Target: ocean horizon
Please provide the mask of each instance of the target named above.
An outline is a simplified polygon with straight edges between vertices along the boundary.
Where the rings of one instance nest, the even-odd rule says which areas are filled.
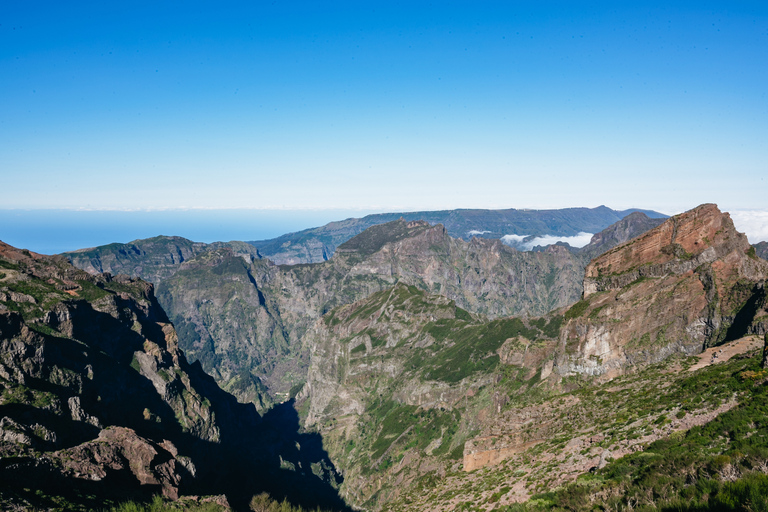
[[[198,242],[232,241],[250,241],[270,239],[288,233],[323,225],[329,222],[367,215],[378,211],[358,210],[258,210],[254,209],[208,210],[199,209],[179,210],[137,211],[40,209],[9,209],[0,211],[0,240],[13,246],[43,254],[55,254],[114,243],[125,243],[161,235],[179,236]]]

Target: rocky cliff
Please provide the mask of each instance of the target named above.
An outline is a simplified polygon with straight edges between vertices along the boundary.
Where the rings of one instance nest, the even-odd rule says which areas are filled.
[[[360,301],[334,309],[314,324],[304,338],[311,352],[307,383],[297,398],[306,426],[322,432],[332,458],[348,476],[342,491],[352,503],[376,509],[400,502],[403,509],[437,509],[460,505],[450,499],[438,506],[418,497],[420,482],[449,482],[446,476],[462,468],[465,472],[507,463],[508,481],[521,482],[509,499],[513,501],[530,496],[528,485],[535,480],[555,487],[594,465],[607,465],[607,458],[641,449],[630,428],[615,430],[609,445],[600,429],[604,419],[629,413],[609,401],[594,403],[573,390],[622,378],[628,382],[619,386],[639,399],[660,379],[656,364],[667,364],[665,372],[680,372],[669,359],[701,353],[705,348],[764,333],[768,325],[765,295],[766,263],[751,255],[745,236],[735,231],[729,217],[710,204],[673,218],[590,262],[584,279],[598,291],[586,291],[581,302],[539,318],[501,318],[491,321],[460,308],[458,302],[399,283]],[[706,402],[688,406],[689,416],[676,410],[675,430],[703,424],[736,404],[728,402],[719,409]],[[670,400],[693,389],[677,390],[686,376],[668,376]],[[645,425],[665,424],[660,412],[650,411],[638,421]],[[645,427],[645,442],[663,437],[668,430]],[[471,496],[474,477],[455,477]],[[515,464],[525,467],[531,478],[512,478]],[[376,236],[358,246],[377,250]],[[545,452],[547,467],[530,462]],[[625,283],[623,274],[641,272]],[[558,437],[566,430],[572,433],[567,439]]]
[[[341,504],[326,479],[302,483],[299,473],[280,470],[280,460],[305,460],[307,464],[323,463],[322,453],[298,455],[296,442],[308,444],[291,425],[261,419],[252,406],[240,404],[230,395],[222,391],[198,365],[190,365],[179,347],[175,330],[156,301],[151,284],[124,276],[92,275],[71,266],[64,258],[43,256],[0,243],[0,483],[0,499],[4,508],[52,507],[95,508],[124,499],[142,499],[158,492],[173,500],[183,494],[228,493],[233,504],[245,502],[255,493],[267,490],[280,498],[290,495],[286,489],[297,486],[308,489],[312,506],[323,502]]]
[[[247,258],[259,258],[258,252],[249,244],[241,242],[218,242],[211,244],[196,242],[177,236],[158,236],[152,238],[125,243],[115,243],[103,246],[64,253],[62,255],[71,261],[74,266],[93,274],[108,272],[114,275],[123,274],[140,278],[156,284],[174,274],[182,263],[204,252],[227,246],[235,252]]]
[[[581,373],[615,375],[634,365],[647,364],[665,358],[672,352],[697,353],[708,347],[749,334],[761,334],[767,329],[761,313],[765,300],[764,282],[768,275],[768,264],[753,255],[746,237],[736,231],[727,213],[721,213],[715,205],[703,205],[669,220],[629,242],[618,246],[592,261],[585,270],[584,298],[565,314],[570,318],[561,337],[562,348],[556,359],[556,372],[562,375]]]
[[[487,400],[502,406],[502,396],[487,396],[482,389],[497,382],[506,365],[524,365],[535,369],[541,362],[537,351],[527,350],[529,343],[537,347],[554,347],[560,320],[526,322],[516,317],[489,321],[471,314],[443,296],[424,292],[413,286],[399,283],[357,302],[333,310],[315,324],[305,338],[310,348],[310,366],[306,384],[296,399],[306,427],[322,432],[325,445],[336,465],[345,468],[344,496],[351,502],[367,508],[379,508],[429,472],[445,473],[461,458],[464,444],[478,424],[478,411]],[[521,378],[532,377],[523,370]],[[531,342],[520,342],[521,336]]]
[[[449,236],[447,228],[422,221],[399,220],[374,226],[339,246],[336,256],[325,263],[310,265],[276,266],[240,243],[196,245],[182,239],[164,237],[70,254],[73,262],[92,272],[106,268],[140,272],[146,276],[167,276],[158,287],[158,298],[177,328],[182,348],[192,360],[199,360],[221,385],[244,402],[254,402],[261,411],[271,406],[272,399],[266,388],[281,401],[306,379],[307,353],[301,337],[317,318],[337,305],[349,304],[401,281],[455,300],[462,308],[494,318],[511,314],[540,314],[576,301],[580,297],[583,269],[590,257],[660,223],[637,211],[594,237],[593,242],[577,253],[565,246],[552,246],[537,252],[519,252],[492,239],[472,238],[469,242]],[[562,228],[584,217],[582,211],[559,212],[550,219]],[[533,226],[542,219],[519,212]]]
[[[763,241],[758,243],[753,246],[755,250],[757,256],[765,260],[768,260],[768,242]]]
[[[316,320],[332,308],[357,301],[400,282],[444,296],[466,310],[493,318],[513,314],[540,314],[576,301],[581,294],[582,262],[564,247],[553,246],[542,252],[519,252],[495,240],[473,239],[468,242],[450,237],[443,226],[432,226],[425,222],[400,220],[373,227],[342,245],[330,261],[309,265],[277,266],[266,260],[247,261],[225,248],[203,254],[182,264],[178,272],[159,286],[158,296],[180,333],[182,348],[225,386],[247,401],[256,395],[241,384],[251,376],[260,380],[281,397],[287,397],[292,386],[304,381],[308,362],[303,336]]]

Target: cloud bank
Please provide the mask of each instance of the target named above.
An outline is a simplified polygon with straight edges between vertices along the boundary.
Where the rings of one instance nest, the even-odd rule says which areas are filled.
[[[519,235],[512,234],[508,235],[501,236],[501,241],[506,244],[514,246],[522,243],[528,236],[523,235]]]
[[[768,210],[737,210],[729,212],[732,219],[737,230],[746,233],[750,243],[755,244],[761,241],[768,241]]]
[[[491,231],[485,230],[471,230],[466,233],[470,236],[484,235],[483,234],[491,233]]]
[[[512,234],[503,236],[500,240],[506,244],[524,250],[530,250],[537,246],[542,246],[551,245],[560,242],[568,243],[571,247],[581,248],[590,243],[593,233],[581,232],[576,235],[572,236],[542,235],[529,239],[530,236]]]

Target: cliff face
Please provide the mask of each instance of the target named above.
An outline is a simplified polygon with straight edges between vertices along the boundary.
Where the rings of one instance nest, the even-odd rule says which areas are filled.
[[[315,321],[332,308],[351,303],[390,287],[399,282],[445,296],[466,310],[493,318],[513,314],[540,314],[575,301],[580,296],[582,263],[564,247],[553,246],[542,252],[519,252],[496,241],[475,239],[468,242],[450,237],[442,226],[431,226],[425,222],[400,220],[372,228],[342,245],[330,261],[312,265],[276,266],[265,260],[246,261],[225,248],[203,254],[182,264],[178,272],[159,286],[158,296],[180,333],[182,348],[192,357],[200,360],[205,368],[227,389],[237,394],[245,402],[257,395],[240,383],[251,375],[262,380],[272,392],[287,394],[294,385],[306,379],[308,346],[301,340]]]
[[[123,276],[113,278],[106,274],[94,277],[69,265],[64,258],[41,256],[0,243],[0,384],[2,388],[2,439],[0,450],[6,459],[1,468],[6,484],[19,483],[30,477],[47,479],[51,485],[44,490],[54,493],[73,488],[119,497],[141,489],[176,498],[184,481],[190,482],[197,471],[190,447],[192,443],[219,443],[221,432],[208,401],[193,384],[194,374],[178,348],[176,333],[155,301],[150,284]],[[127,485],[123,491],[113,485],[118,479]]]
[[[89,510],[104,507],[110,500],[141,499],[160,493],[173,500],[184,494],[225,494],[232,505],[242,510],[254,495],[264,492],[303,506],[347,510],[334,489],[338,476],[316,435],[300,434],[297,416],[289,404],[277,405],[262,419],[251,404],[241,404],[206,375],[199,364],[189,364],[179,346],[177,333],[156,301],[151,284],[124,276],[92,275],[72,267],[63,256],[50,257],[19,250],[0,242],[0,508],[31,509],[66,507]]]
[[[471,437],[488,402],[501,407],[507,398],[501,395],[489,396],[481,390],[498,382],[507,365],[537,367],[541,361],[538,348],[554,347],[559,324],[539,320],[527,323],[517,318],[489,321],[472,315],[443,296],[426,293],[412,286],[399,283],[357,302],[337,308],[315,323],[304,339],[310,350],[310,365],[306,384],[297,398],[297,407],[302,412],[305,426],[320,431],[333,462],[346,471],[342,493],[351,503],[368,508],[381,508],[429,472],[446,473],[461,457],[465,441]],[[523,377],[530,378],[528,370],[522,370]]]
[[[768,264],[752,255],[744,236],[735,231],[729,217],[710,204],[669,220],[590,262],[585,279],[597,289],[573,305],[537,318],[487,318],[464,311],[457,301],[400,283],[353,303],[335,308],[311,326],[303,339],[311,354],[307,382],[296,400],[307,427],[320,430],[333,461],[345,470],[344,496],[351,502],[367,508],[413,510],[435,510],[460,506],[454,498],[460,487],[464,500],[477,499],[478,485],[494,489],[481,497],[489,504],[506,494],[507,503],[529,497],[533,484],[551,488],[673,432],[704,424],[737,404],[728,390],[714,402],[689,397],[703,393],[687,378],[681,356],[700,354],[705,348],[739,339],[740,346],[755,348],[768,327],[765,293]],[[367,258],[355,260],[363,275],[393,261],[392,255],[425,254],[442,242],[434,227],[423,226],[423,231],[389,246],[360,240],[358,246],[378,249]],[[430,259],[417,258],[419,276],[429,275]],[[647,399],[649,391],[667,406],[657,409]],[[436,485],[425,495],[419,481]],[[599,393],[582,391],[603,384]],[[401,264],[392,267],[407,276]],[[339,250],[334,259],[346,256]]]
[[[400,281],[448,297],[461,307],[493,318],[513,314],[540,314],[576,301],[581,295],[583,269],[590,257],[658,223],[637,211],[595,237],[593,242],[577,253],[562,246],[552,246],[541,252],[519,252],[491,239],[473,238],[469,242],[449,236],[449,229],[423,222],[399,220],[374,226],[340,245],[336,257],[317,265],[274,266],[269,260],[261,259],[253,247],[243,243],[198,244],[176,237],[163,237],[101,247],[67,254],[76,265],[91,271],[134,272],[143,277],[161,280],[157,296],[177,328],[182,348],[191,360],[198,360],[220,385],[244,402],[252,402],[262,411],[272,404],[271,392],[281,399],[288,397],[291,389],[306,380],[307,350],[301,338],[314,321],[332,308],[356,301]],[[549,227],[569,233],[587,221],[591,227],[617,215],[611,211],[576,209],[545,212],[510,211],[492,221],[499,227],[513,220],[529,230]],[[486,211],[468,211],[449,217],[454,230],[490,221]],[[342,231],[351,220],[327,226]]]
[[[137,277],[156,284],[174,274],[182,263],[204,252],[224,247],[229,247],[238,254],[251,258],[259,258],[258,251],[252,246],[243,242],[218,242],[211,244],[196,242],[177,236],[159,236],[148,239],[138,240],[125,244],[117,243],[65,253],[61,254],[70,260],[74,266],[95,275],[105,272],[115,275],[122,274]]]
[[[768,260],[768,242],[763,241],[754,245],[755,250],[757,256],[765,260]]]
[[[703,205],[686,213],[670,218],[661,225],[593,260],[585,269],[584,298],[565,315],[572,316],[561,336],[561,349],[555,360],[556,372],[562,375],[585,373],[596,375],[614,376],[633,366],[656,362],[675,352],[697,353],[708,347],[749,334],[762,334],[767,327],[764,320],[765,294],[764,284],[768,274],[766,262],[750,254],[750,246],[743,234],[736,232],[728,214],[721,213],[715,205]]]

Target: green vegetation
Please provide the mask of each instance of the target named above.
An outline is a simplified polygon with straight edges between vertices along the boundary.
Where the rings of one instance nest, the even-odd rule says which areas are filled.
[[[122,503],[117,506],[110,508],[108,512],[174,512],[178,511],[195,512],[223,512],[229,509],[215,503],[197,503],[188,501],[172,502],[165,500],[157,495],[151,502],[147,503],[134,502],[132,501]],[[291,512],[296,509],[287,509]],[[277,511],[282,511],[278,507]]]
[[[78,284],[82,287],[77,293],[83,299],[89,302],[93,302],[106,296],[110,295],[110,292],[99,287],[94,284],[90,281],[86,280],[77,280]]]
[[[684,360],[671,360],[648,368],[639,373],[621,376],[606,384],[595,385],[583,380],[574,391],[560,395],[541,395],[538,400],[531,397],[540,387],[534,385],[518,395],[514,388],[522,389],[521,369],[505,369],[495,389],[510,389],[510,401],[506,407],[519,408],[525,404],[550,403],[556,406],[554,416],[540,419],[554,424],[554,432],[531,448],[497,466],[480,470],[472,481],[457,473],[461,486],[442,487],[437,481],[431,503],[444,503],[459,496],[464,497],[466,510],[484,510],[505,495],[504,487],[522,479],[534,496],[524,504],[502,506],[496,510],[530,511],[657,510],[707,511],[768,510],[768,392],[768,372],[760,367],[760,356],[740,357],[690,373],[684,370],[691,362]],[[571,440],[585,433],[599,434],[580,454],[592,460],[604,450],[614,451],[649,434],[664,437],[646,445],[636,445],[644,449],[609,462],[604,468],[581,476],[574,482],[557,487],[554,472],[563,462],[580,455],[565,449]],[[667,434],[667,425],[701,416],[736,398],[739,404],[700,426]],[[400,505],[414,499],[414,495],[408,493]],[[407,506],[394,506],[394,510],[409,510]]]
[[[518,317],[496,320],[482,324],[471,324],[453,319],[446,319],[428,323],[422,330],[434,338],[440,350],[436,352],[433,348],[416,350],[406,365],[412,368],[420,368],[425,379],[440,380],[453,383],[458,382],[474,373],[490,371],[498,365],[499,357],[495,352],[507,339],[522,336],[535,340],[539,333],[537,329],[529,329]]]
[[[583,299],[576,303],[567,310],[564,315],[565,320],[575,319],[573,318],[581,317],[585,312],[589,306],[589,300]]]
[[[208,502],[200,502],[188,500],[170,501],[164,499],[157,495],[150,503],[144,503],[132,501],[122,503],[114,507],[104,510],[110,512],[224,512],[231,509],[218,504],[212,500]],[[249,510],[256,512],[324,512],[320,508],[306,509],[300,506],[295,506],[286,501],[278,502],[265,493],[253,497],[249,504]]]
[[[19,264],[9,261],[2,257],[0,257],[0,268],[2,268],[10,270],[18,270],[19,268]]]
[[[53,393],[30,388],[20,384],[10,384],[4,389],[0,395],[0,403],[3,405],[12,405],[14,404],[31,406],[37,408],[45,408],[53,404],[57,396]]]
[[[393,460],[409,449],[424,450],[434,441],[441,440],[440,445],[432,451],[434,455],[448,455],[452,457],[451,449],[461,421],[461,414],[457,411],[443,411],[432,409],[423,409],[415,406],[398,403],[391,399],[374,402],[366,411],[363,432],[375,432],[373,436],[364,435],[358,444],[364,446],[370,443],[370,460],[384,464]],[[459,445],[463,452],[463,442]],[[395,443],[397,443],[397,449],[393,450]]]
[[[613,496],[604,502],[605,506],[625,508],[632,505],[641,510],[673,509],[686,511],[743,510],[768,510],[768,394],[768,388],[764,383],[766,376],[756,357],[745,364],[729,364],[727,369],[704,372],[684,380],[681,387],[695,397],[712,385],[721,386],[741,396],[739,405],[702,426],[692,428],[686,433],[659,440],[649,445],[644,451],[631,454],[612,462],[594,475],[585,475],[576,482],[560,489],[533,497],[538,504],[533,510],[591,510],[590,496]]]

